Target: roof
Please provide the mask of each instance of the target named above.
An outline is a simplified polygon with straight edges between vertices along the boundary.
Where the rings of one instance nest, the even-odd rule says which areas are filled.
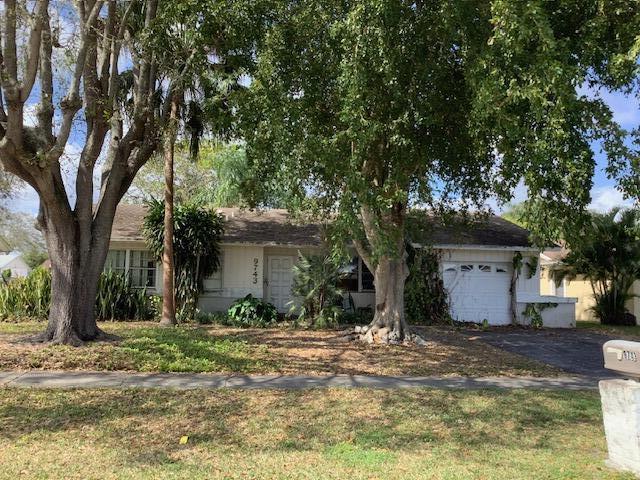
[[[546,250],[542,252],[542,259],[547,263],[557,263],[562,261],[569,254],[569,250],[563,247],[557,247],[559,248]]]
[[[224,232],[221,243],[254,244],[292,246],[318,246],[322,244],[321,228],[319,224],[297,224],[290,219],[286,210],[274,209],[259,211],[234,208],[220,208],[216,210],[225,219]],[[143,221],[148,207],[141,205],[122,204],[117,207],[112,230],[112,240],[121,241],[129,241],[144,240],[142,229]]]
[[[462,217],[448,217],[446,222],[441,218],[422,210],[415,210],[410,213],[407,223],[408,235],[412,242],[422,245],[445,246],[472,246],[514,248],[518,247],[525,248],[533,247],[530,241],[529,231],[501,217],[494,215],[469,215]]]
[[[2,269],[9,265],[10,263],[21,256],[22,255],[18,252],[11,252],[7,254],[0,254],[0,269]]]
[[[5,253],[7,253],[11,251],[11,247],[9,243],[4,237],[0,235],[0,254]]]
[[[461,221],[444,223],[424,211],[413,211],[408,222],[411,226],[409,236],[414,243],[442,246],[473,246],[509,248],[514,247],[531,248],[528,231],[500,217],[494,216],[482,216]],[[216,210],[225,218],[225,231],[222,239],[222,243],[294,246],[322,246],[322,229],[320,224],[300,224],[291,219],[286,210],[274,209],[259,211],[234,208],[221,208]],[[122,204],[117,208],[112,231],[112,241],[136,241],[143,240],[142,227],[147,208],[143,205]]]

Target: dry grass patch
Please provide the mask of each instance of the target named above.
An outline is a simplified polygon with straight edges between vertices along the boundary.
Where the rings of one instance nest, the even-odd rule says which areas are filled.
[[[170,372],[237,372],[241,373],[403,375],[482,376],[496,375],[517,376],[553,376],[561,373],[558,369],[494,347],[451,329],[434,327],[422,329],[421,334],[429,341],[426,347],[371,345],[346,341],[338,332],[283,329],[237,329],[215,326],[185,326],[167,329],[152,323],[105,323],[100,326],[107,331],[122,336],[119,342],[89,344],[79,348],[33,344],[24,341],[26,334],[36,332],[42,325],[27,323],[23,324],[0,324],[0,370],[44,369],[49,370],[92,370]]]
[[[620,479],[633,478],[607,470],[602,463],[606,455],[597,392],[489,391],[460,391],[416,389],[402,391],[349,389],[282,391],[64,390],[0,389],[0,478],[71,478],[300,479],[520,479],[543,478],[566,479]],[[178,443],[182,435],[190,436],[186,446]]]

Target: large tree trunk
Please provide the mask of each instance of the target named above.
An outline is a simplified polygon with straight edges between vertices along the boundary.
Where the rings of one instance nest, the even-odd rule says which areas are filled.
[[[362,339],[370,343],[395,343],[410,342],[423,343],[419,337],[411,333],[405,318],[404,299],[405,284],[409,271],[406,261],[407,257],[404,235],[404,225],[406,213],[406,204],[397,203],[388,211],[381,211],[365,207],[361,209],[362,221],[367,244],[355,239],[356,249],[367,266],[374,274],[375,296],[375,311],[372,323],[360,330]],[[386,251],[374,261],[373,251]]]
[[[171,111],[168,130],[164,140],[164,167],[165,187],[164,200],[164,240],[162,260],[163,270],[163,299],[162,316],[160,324],[166,326],[176,325],[174,265],[174,253],[173,249],[174,235],[174,155],[178,115],[178,96],[174,93],[171,103]]]
[[[73,216],[47,212],[41,223],[47,242],[52,275],[51,296],[51,304],[47,328],[37,340],[59,344],[79,345],[86,341],[109,337],[97,327],[95,315],[95,302],[100,275],[102,271],[109,243],[109,235],[96,235],[90,230],[84,232],[78,227],[78,223]]]
[[[388,256],[382,256],[379,260],[374,272],[375,296],[375,314],[370,326],[374,334],[382,329],[381,341],[396,342],[404,341],[409,332],[408,326],[405,319],[404,302],[404,293],[405,281],[409,274],[404,251],[395,258]]]

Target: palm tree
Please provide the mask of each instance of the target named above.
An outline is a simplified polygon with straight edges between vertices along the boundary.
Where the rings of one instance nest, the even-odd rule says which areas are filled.
[[[590,220],[570,246],[570,252],[561,263],[551,271],[554,280],[559,284],[563,279],[572,280],[580,276],[590,281],[596,304],[592,309],[602,324],[636,324],[635,317],[626,310],[626,302],[633,296],[630,292],[634,282],[640,278],[640,211],[636,209],[624,209],[616,208],[605,214],[590,213]]]

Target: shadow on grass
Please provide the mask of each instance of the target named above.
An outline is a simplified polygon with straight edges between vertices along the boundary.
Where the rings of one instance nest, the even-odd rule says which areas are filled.
[[[509,448],[546,449],[563,444],[558,439],[582,434],[581,425],[598,430],[600,423],[600,410],[597,395],[591,392],[494,391],[410,390],[365,390],[247,391],[103,390],[0,390],[0,430],[7,441],[36,442],[69,436],[74,439],[81,432],[82,441],[117,447],[132,462],[148,466],[169,461],[172,455],[185,447],[178,445],[181,435],[189,435],[189,448],[223,451],[319,451],[330,457],[348,462],[365,461],[374,464],[394,458],[398,453],[444,446],[453,451]]]

